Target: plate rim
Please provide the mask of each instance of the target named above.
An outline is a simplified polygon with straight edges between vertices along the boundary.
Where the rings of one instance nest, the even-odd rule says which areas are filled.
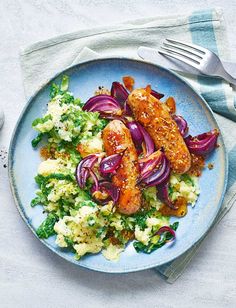
[[[13,160],[15,148],[15,142],[17,138],[17,131],[28,108],[38,94],[56,78],[65,73],[69,70],[73,70],[77,67],[96,62],[107,61],[107,60],[118,61],[122,60],[146,64],[156,67],[172,75],[190,88],[201,99],[211,116],[211,118],[221,133],[221,130],[215,117],[212,110],[204,98],[195,90],[191,84],[175,72],[153,62],[130,57],[114,56],[109,57],[103,57],[82,61],[74,65],[67,67],[46,80],[43,84],[39,86],[37,90],[30,96],[22,110],[15,125],[14,129],[11,135],[8,154],[8,176],[11,190],[15,205],[21,217],[37,239],[43,244],[49,248],[49,250],[69,262],[78,266],[91,270],[105,273],[122,274],[140,271],[153,268],[158,267],[173,261],[188,251],[204,237],[213,225],[221,209],[226,190],[228,179],[228,157],[225,144],[222,133],[221,134],[222,147],[224,162],[224,185],[223,185],[220,199],[218,203],[218,208],[213,219],[208,224],[206,228],[198,239],[192,242],[190,246],[183,252],[174,257],[171,258],[164,263],[158,263],[146,265],[146,266],[120,269],[101,268],[94,266],[90,266],[86,264],[82,264],[74,259],[63,254],[50,245],[47,241],[38,237],[35,230],[30,223],[26,215],[17,192],[17,188],[14,181],[13,170]]]

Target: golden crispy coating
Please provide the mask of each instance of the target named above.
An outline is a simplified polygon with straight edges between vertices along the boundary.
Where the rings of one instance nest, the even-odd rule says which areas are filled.
[[[158,149],[164,147],[165,153],[171,164],[172,169],[176,172],[181,174],[187,172],[191,165],[191,159],[190,154],[186,145],[180,133],[176,123],[172,118],[166,107],[159,100],[152,96],[148,90],[142,88],[140,89],[136,89],[130,93],[128,99],[128,103],[132,110],[135,118],[138,121],[144,126],[149,133]]]
[[[118,167],[116,174],[113,176],[112,181],[114,185],[120,188],[120,195],[117,206],[119,212],[125,214],[129,215],[134,213],[138,211],[141,205],[141,192],[137,185],[137,180],[139,176],[138,156],[129,131],[127,127],[119,120],[113,120],[107,125],[103,131],[102,135],[104,143],[105,150],[107,155],[124,152],[121,163],[120,167]]]

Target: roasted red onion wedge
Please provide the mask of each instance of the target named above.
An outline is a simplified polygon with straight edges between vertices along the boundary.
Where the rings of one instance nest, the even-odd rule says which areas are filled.
[[[122,115],[118,115],[110,113],[103,112],[99,112],[101,118],[103,118],[109,120],[119,120],[123,122],[126,122],[126,120]]]
[[[75,174],[78,185],[83,189],[85,186],[88,176],[89,176],[89,172],[98,160],[99,154],[92,154],[90,155],[89,155],[82,160],[81,160],[79,164],[77,165]]]
[[[188,125],[186,120],[181,116],[177,115],[173,115],[172,117],[173,119],[176,123],[179,129],[180,133],[183,137],[187,134],[188,130]]]
[[[106,94],[102,94],[100,95],[94,96],[89,99],[85,104],[82,109],[85,111],[94,112],[99,112],[109,114],[121,115],[122,112],[121,107],[121,106],[117,100],[111,96]]]
[[[147,132],[143,126],[138,123],[139,128],[143,136],[143,142],[144,156],[147,157],[152,154],[155,150],[155,145],[151,137],[148,132]]]
[[[139,155],[143,149],[144,155],[146,157],[147,157],[152,154],[155,150],[155,146],[153,141],[149,134],[142,125],[135,121],[131,121],[133,122],[127,122],[127,124],[126,124],[129,129],[134,143]]]
[[[168,232],[173,236],[170,240],[166,241],[169,242],[175,240],[176,236],[175,231],[168,226],[164,226],[160,228],[156,233],[156,235],[161,235],[166,232]]]
[[[153,171],[160,163],[162,159],[163,155],[163,153],[159,150],[153,153],[149,156],[139,161],[140,171],[140,177],[139,181],[141,181],[145,179],[151,175]]]
[[[85,169],[88,169],[89,173],[91,176],[94,182],[94,186],[95,190],[99,190],[99,182],[97,176],[91,169],[87,168]]]
[[[123,107],[124,105],[124,104],[128,97],[128,92],[125,88],[121,83],[115,81],[115,82],[112,83],[111,92],[111,96],[115,98]]]
[[[115,154],[111,155],[104,158],[102,160],[99,167],[99,170],[101,173],[102,174],[114,173],[115,171],[120,165],[123,155],[124,152],[117,154]]]
[[[129,122],[127,122],[126,125],[129,128],[131,135],[133,141],[139,155],[142,151],[142,144],[144,140],[142,132],[140,130],[139,124],[137,122],[133,121]]]
[[[148,133],[143,127],[142,125],[135,121],[131,121],[133,122],[127,122],[127,124],[126,124],[130,131],[132,138],[133,141],[137,149],[139,155],[141,153],[141,149],[143,149],[145,154],[143,155],[146,157],[147,157],[152,154],[155,150],[155,146],[153,141]]]
[[[158,100],[162,98],[163,96],[164,98],[164,94],[158,92],[152,89],[151,91],[151,95],[158,99]]]
[[[125,101],[123,109],[123,115],[126,116],[131,117],[132,115],[132,111],[128,104],[127,105],[127,101]]]
[[[214,150],[216,148],[217,144],[217,139],[219,135],[219,131],[216,129],[213,130],[193,137],[190,134],[189,136],[185,138],[185,142],[190,152],[197,155],[202,155],[204,156],[208,154]]]
[[[157,196],[160,200],[161,201],[165,204],[169,206],[169,207],[173,209],[177,209],[177,208],[172,202],[170,199],[168,190],[169,184],[168,178],[166,181],[162,183],[157,186]]]
[[[160,162],[158,166],[158,168],[154,169],[150,175],[141,181],[147,187],[155,186],[160,184],[164,182],[169,178],[170,170],[170,164],[165,155],[163,154]]]
[[[105,204],[110,201],[112,200],[115,204],[116,203],[118,202],[120,190],[115,185],[110,182],[102,180],[98,182],[98,190],[96,186],[97,185],[93,185],[91,189],[91,192],[94,198],[99,202],[103,204]]]

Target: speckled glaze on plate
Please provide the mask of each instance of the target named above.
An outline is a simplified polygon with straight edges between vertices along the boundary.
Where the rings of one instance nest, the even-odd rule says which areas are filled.
[[[74,93],[75,97],[80,97],[84,102],[93,95],[95,89],[100,85],[110,88],[112,81],[121,81],[123,75],[132,75],[135,80],[135,87],[141,87],[151,84],[152,88],[164,93],[165,97],[174,96],[177,103],[177,113],[183,116],[188,122],[191,134],[195,135],[215,128],[219,128],[210,109],[204,99],[195,92],[192,87],[175,74],[162,67],[141,61],[123,58],[111,58],[88,61],[72,67],[59,74],[40,89],[35,96],[30,99],[19,119],[12,137],[9,152],[9,177],[13,195],[18,209],[25,222],[36,236],[35,231],[45,217],[41,205],[31,209],[30,202],[35,195],[36,185],[34,180],[40,160],[38,149],[34,150],[31,146],[31,141],[36,135],[35,131],[31,128],[31,124],[34,119],[41,116],[46,111],[46,104],[49,99],[49,91],[51,82],[58,82],[63,74],[67,74],[70,78],[70,91]],[[220,209],[225,191],[227,179],[227,158],[223,141],[221,135],[218,142],[220,146],[206,161],[206,165],[210,162],[214,163],[214,170],[205,169],[200,180],[201,194],[194,208],[188,207],[188,215],[181,219],[171,218],[172,221],[179,220],[180,224],[177,233],[177,239],[174,243],[166,245],[150,254],[137,253],[131,242],[122,254],[118,262],[112,262],[107,260],[100,254],[84,256],[80,261],[76,261],[72,253],[56,246],[54,236],[46,240],[39,240],[61,257],[80,266],[99,271],[114,273],[122,273],[142,270],[165,264],[173,260],[191,248],[210,228]]]

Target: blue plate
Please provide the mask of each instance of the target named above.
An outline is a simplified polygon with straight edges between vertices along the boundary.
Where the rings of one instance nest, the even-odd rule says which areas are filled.
[[[35,235],[35,231],[45,217],[42,207],[31,208],[30,201],[35,195],[36,185],[34,180],[40,160],[39,151],[31,148],[31,141],[35,136],[35,131],[31,128],[31,124],[34,119],[41,116],[46,111],[46,104],[49,99],[49,91],[51,82],[59,82],[62,74],[67,74],[70,78],[70,89],[76,97],[80,97],[84,102],[93,95],[95,89],[100,85],[110,88],[112,81],[122,81],[122,76],[129,75],[133,76],[135,80],[135,87],[143,87],[150,83],[152,88],[164,93],[165,97],[173,96],[177,103],[177,113],[183,116],[188,122],[191,134],[195,135],[215,128],[219,128],[210,109],[205,101],[188,84],[175,74],[159,66],[140,61],[122,58],[112,58],[89,61],[72,67],[59,74],[52,80],[42,87],[36,95],[29,100],[16,126],[11,142],[9,154],[9,174],[12,190],[18,210],[26,223]],[[107,261],[101,254],[85,256],[79,261],[75,260],[72,253],[59,248],[55,243],[55,237],[40,241],[53,251],[67,260],[81,266],[98,271],[120,273],[136,271],[150,268],[161,265],[173,260],[191,248],[210,228],[220,209],[227,181],[227,158],[223,141],[220,135],[219,140],[220,147],[206,160],[206,165],[211,161],[215,166],[210,172],[206,167],[200,180],[201,194],[194,208],[188,207],[188,214],[183,218],[179,219],[180,224],[177,233],[177,239],[174,244],[166,245],[150,254],[137,253],[131,243],[122,254],[118,262]],[[173,217],[173,221],[178,220]]]

